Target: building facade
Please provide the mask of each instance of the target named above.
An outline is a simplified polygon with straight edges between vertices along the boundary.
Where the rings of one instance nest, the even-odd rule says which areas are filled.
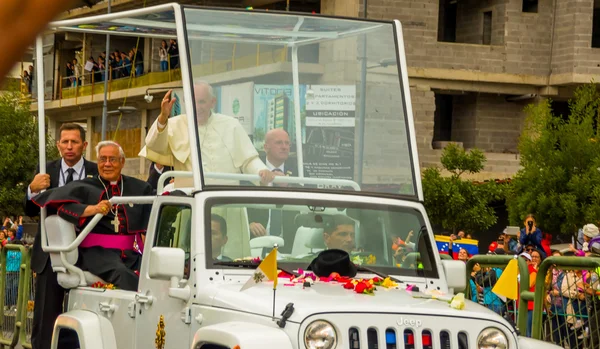
[[[313,12],[327,15],[401,20],[408,63],[408,71],[421,167],[438,166],[441,150],[447,142],[457,142],[466,148],[478,148],[485,151],[488,161],[484,171],[472,177],[478,180],[512,177],[519,168],[518,141],[525,119],[524,107],[543,98],[551,98],[556,113],[568,113],[567,101],[577,86],[600,78],[600,0],[325,0],[273,1],[211,0],[191,3],[210,6],[286,10]],[[161,40],[130,37],[111,37],[111,51],[128,52],[134,47],[142,54],[143,74],[135,77],[120,78],[118,68],[110,73],[107,138],[116,140],[123,145],[127,156],[126,173],[145,178],[149,164],[136,155],[143,145],[147,129],[158,116],[161,96],[166,89],[179,87],[179,71],[171,61],[166,71],[162,71],[159,53]],[[55,34],[53,48],[46,56],[53,61],[46,70],[53,77],[46,82],[46,106],[50,129],[53,135],[63,122],[79,122],[87,128],[91,139],[87,157],[93,159],[93,146],[100,140],[101,120],[104,89],[102,74],[86,71],[88,57],[98,57],[105,49],[105,36],[69,34]],[[198,69],[204,69],[210,82],[217,85],[244,82],[235,72],[248,77],[275,73],[277,69],[286,69],[288,58],[283,50],[265,48],[239,47],[233,52],[227,45],[202,46],[202,63]],[[324,51],[320,57],[304,57],[306,72],[315,81],[327,81],[327,74],[335,74],[335,67],[323,63]],[[69,18],[105,13],[107,3],[103,2],[88,8],[72,10],[62,17]],[[285,122],[288,105],[278,106],[275,98],[268,121],[276,125]],[[119,11],[139,6],[139,1],[113,0],[112,11]],[[74,78],[68,74],[66,63],[77,59],[80,74]],[[121,106],[134,106],[136,111],[121,114],[116,112]],[[148,94],[156,96],[151,102],[143,98]],[[147,0],[147,6],[165,2]],[[373,134],[385,134],[373,125]]]

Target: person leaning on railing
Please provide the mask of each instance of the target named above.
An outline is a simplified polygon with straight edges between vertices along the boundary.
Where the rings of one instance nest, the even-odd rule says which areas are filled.
[[[160,68],[163,72],[168,70],[168,46],[166,40],[162,40],[161,45],[159,48]]]
[[[550,327],[552,342],[559,345],[566,340],[568,334],[565,322],[565,312],[566,300],[564,303],[561,291],[562,284],[566,273],[553,264],[546,275],[545,284],[545,288],[548,293],[545,299],[545,308],[549,317],[551,326]],[[561,251],[552,251],[552,257],[562,256]]]
[[[590,338],[589,348],[600,348],[600,266],[592,271],[588,279],[589,285],[587,292],[591,294],[590,305],[590,311],[588,315],[589,331],[589,340]],[[594,241],[588,245],[591,257],[600,258],[600,242]]]
[[[566,322],[568,330],[568,343],[570,348],[583,348],[583,340],[578,338],[585,324],[584,320],[587,316],[586,293],[586,287],[583,281],[583,272],[580,270],[570,270],[565,272],[565,276],[561,286],[561,292],[566,301],[565,311],[566,315]]]

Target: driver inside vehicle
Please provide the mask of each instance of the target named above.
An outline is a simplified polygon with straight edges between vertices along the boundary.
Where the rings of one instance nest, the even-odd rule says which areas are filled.
[[[223,246],[228,242],[227,233],[227,224],[224,218],[216,214],[211,214],[211,236],[212,256],[213,260],[220,261],[232,261],[232,259],[222,254]]]
[[[335,215],[326,220],[323,235],[324,242],[327,249],[338,249],[346,251],[350,254],[355,248],[355,221],[347,216],[343,215]]]

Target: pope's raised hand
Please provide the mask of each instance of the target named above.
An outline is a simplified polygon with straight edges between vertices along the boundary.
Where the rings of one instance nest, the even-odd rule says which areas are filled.
[[[159,116],[158,117],[158,122],[162,124],[166,124],[168,120],[168,118],[171,113],[172,108],[176,101],[176,99],[175,98],[171,98],[172,90],[169,90],[165,95],[161,102],[161,112]]]

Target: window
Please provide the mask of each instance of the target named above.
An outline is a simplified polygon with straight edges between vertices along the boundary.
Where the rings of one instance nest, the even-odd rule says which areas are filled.
[[[240,259],[262,258],[273,249],[274,243],[278,245],[278,263],[289,269],[304,268],[324,249],[340,249],[348,252],[353,262],[357,264],[365,264],[384,273],[401,275],[434,277],[437,273],[433,258],[433,251],[428,233],[422,229],[424,222],[420,212],[406,207],[357,203],[328,202],[320,200],[259,198],[247,199],[226,197],[228,198],[214,198],[207,202],[206,230],[210,228],[211,234],[206,234],[206,246],[207,264],[209,268],[213,262]],[[256,234],[255,230],[260,224],[262,233]],[[276,223],[278,229],[272,229]],[[223,268],[219,264],[214,267]]]
[[[591,47],[596,48],[600,48],[600,0],[595,0],[594,2],[593,17],[592,34],[592,38]]]
[[[522,9],[523,12],[536,13],[538,12],[538,0],[523,0],[523,4]]]
[[[434,114],[434,129],[433,142],[442,142],[451,141],[453,108],[453,96],[448,94],[435,93],[435,104],[436,108]],[[434,148],[436,148],[434,143]]]
[[[456,42],[457,8],[457,1],[447,0],[441,0],[439,5],[438,26],[438,41],[445,42]]]
[[[184,272],[184,279],[189,278],[190,255],[191,239],[191,208],[187,205],[182,205],[168,204],[161,207],[155,240],[154,246],[161,247],[165,247],[180,248],[184,250],[186,255],[186,266]]]
[[[491,43],[492,31],[492,11],[488,11],[483,13],[483,31],[482,44],[486,45],[490,45]]]

